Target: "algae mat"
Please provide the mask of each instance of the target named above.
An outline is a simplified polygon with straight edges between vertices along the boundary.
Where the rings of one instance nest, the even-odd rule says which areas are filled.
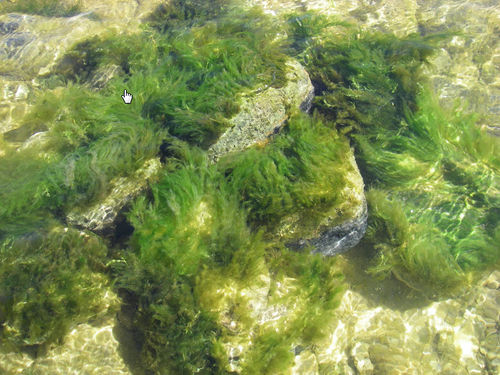
[[[2,3],[0,25],[0,70],[3,93],[0,148],[0,260],[0,370],[9,373],[289,374],[494,373],[498,371],[499,280],[497,271],[500,252],[499,138],[490,135],[496,131],[498,64],[497,5],[491,2],[335,2],[313,1],[300,3],[203,1],[115,2],[107,8],[92,1],[68,2],[26,0]],[[275,130],[256,141],[237,140],[250,147],[222,155],[214,165],[211,148],[222,134],[230,137],[233,117],[258,100],[245,100],[261,93],[286,93],[290,57],[303,64],[314,87],[316,98],[283,99],[284,106],[268,116],[281,118]],[[362,243],[341,257],[327,257],[313,253],[334,237],[325,229],[357,216],[364,206],[363,185],[368,202],[368,227]],[[70,214],[109,203],[118,183],[130,189],[110,225],[104,221],[84,230]],[[120,99],[124,87],[135,96],[130,106]],[[365,233],[361,222],[354,243]]]

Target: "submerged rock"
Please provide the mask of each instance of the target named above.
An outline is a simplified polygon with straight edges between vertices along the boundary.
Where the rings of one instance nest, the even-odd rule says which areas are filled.
[[[88,229],[94,232],[106,235],[114,232],[118,217],[122,210],[136,197],[148,188],[148,184],[156,178],[161,168],[161,164],[159,158],[155,158],[149,160],[130,177],[121,177],[114,179],[111,183],[110,193],[101,201],[97,202],[89,207],[81,208],[76,208],[69,212],[67,216],[68,223],[76,227]]]
[[[240,151],[253,144],[264,141],[284,124],[291,111],[298,109],[305,111],[310,109],[314,95],[314,89],[307,73],[300,63],[294,60],[287,61],[288,71],[286,75],[287,82],[282,88],[269,87],[262,92],[243,98],[239,113],[230,120],[232,126],[220,136],[216,143],[209,148],[208,153],[212,161],[216,162],[220,157],[229,152]]]
[[[240,112],[230,120],[233,126],[224,133],[215,144],[210,147],[208,152],[210,158],[214,162],[227,153],[240,151],[256,143],[265,143],[268,137],[278,131],[285,123],[290,112],[297,108],[306,111],[310,109],[314,95],[314,89],[307,73],[298,62],[291,60],[288,63],[289,70],[285,86],[279,89],[269,88],[249,98],[244,98]],[[316,252],[329,256],[335,255],[346,251],[356,245],[364,235],[367,224],[367,210],[364,192],[364,184],[356,163],[352,150],[350,150],[349,165],[345,166],[345,179],[346,183],[341,193],[344,202],[334,208],[329,216],[320,223],[306,224],[304,214],[299,212],[284,218],[276,230],[277,235],[287,243],[289,247],[297,250],[309,246],[314,247]]]
[[[283,238],[301,238],[297,241],[288,241],[287,247],[297,250],[312,246],[314,252],[329,256],[340,254],[356,246],[366,233],[368,213],[366,199],[364,193],[364,183],[356,163],[353,152],[351,148],[349,159],[350,165],[345,167],[346,173],[345,177],[346,183],[342,191],[342,203],[332,209],[329,215],[320,223],[309,226],[302,221],[300,213],[283,219],[277,233]]]

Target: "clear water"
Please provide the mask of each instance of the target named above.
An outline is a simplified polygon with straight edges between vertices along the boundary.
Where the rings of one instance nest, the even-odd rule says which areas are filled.
[[[103,252],[100,237],[69,228],[70,240],[66,236],[68,229],[60,211],[69,207],[61,205],[57,194],[71,194],[74,185],[82,189],[69,203],[81,210],[105,198],[106,192],[126,185],[127,169],[133,170],[146,159],[155,157],[164,133],[150,133],[136,126],[120,128],[121,149],[113,138],[98,151],[123,165],[100,165],[86,151],[93,141],[81,128],[71,126],[72,113],[79,113],[89,127],[99,124],[98,136],[113,134],[108,129],[128,116],[117,94],[117,103],[104,103],[99,108],[71,103],[78,89],[60,97],[62,82],[48,73],[56,67],[69,45],[65,40],[82,41],[89,35],[106,35],[107,30],[128,25],[131,34],[140,33],[138,18],[156,8],[157,2],[114,2],[105,7],[97,2],[84,1],[80,12],[71,19],[37,19],[18,29],[14,29],[19,16],[2,15],[0,19],[0,82],[2,89],[0,108],[0,166],[4,176],[15,176],[16,183],[0,181],[1,196],[26,202],[2,211],[2,240],[15,238],[33,254],[40,248],[40,240],[35,233],[42,227],[55,228],[51,245],[63,249],[48,263],[22,256],[18,262],[27,268],[18,274],[3,269],[3,287],[14,289],[30,278],[29,272],[40,274],[33,261],[47,268],[60,257],[85,257],[88,252]],[[483,268],[480,273],[470,275],[467,283],[453,294],[438,300],[439,290],[423,292],[392,275],[380,281],[370,271],[376,254],[373,247],[363,243],[337,259],[336,268],[344,275],[347,289],[334,313],[336,318],[326,327],[327,335],[298,353],[286,370],[268,370],[268,373],[321,374],[465,373],[494,374],[500,370],[498,305],[500,301],[498,263]],[[254,1],[247,3],[260,5],[278,21],[289,11],[302,12],[312,10],[354,23],[362,29],[396,33],[400,38],[415,31],[423,35],[451,30],[463,31],[441,48],[426,71],[444,108],[452,108],[456,101],[469,103],[467,111],[478,112],[477,126],[485,128],[493,138],[500,127],[498,116],[500,92],[500,8],[495,1],[351,1]],[[135,311],[128,311],[103,276],[83,272],[76,278],[64,274],[58,286],[90,291],[89,296],[101,296],[98,302],[87,299],[91,311],[86,320],[69,326],[63,339],[41,348],[38,342],[24,342],[22,351],[7,340],[1,341],[0,373],[13,374],[139,374],[146,373],[137,346],[140,339],[133,334]],[[498,224],[500,178],[498,170],[499,149],[493,148],[488,160],[473,162],[466,158],[450,160],[448,173],[453,175],[452,184],[440,170],[430,170],[412,187],[394,188],[388,195],[400,199],[410,222],[430,223],[454,245],[465,239],[473,241],[478,231],[495,228]],[[266,290],[266,277],[252,289],[234,284],[228,289],[251,294],[254,311],[260,310],[264,326],[281,329],[282,320],[273,327],[273,317],[293,313],[264,308],[258,304]],[[122,262],[130,229],[124,221],[106,243],[111,262]],[[61,127],[57,137],[44,144],[45,122],[60,121]],[[252,336],[244,342],[229,342],[227,350],[235,357],[243,356]],[[297,285],[286,278],[274,285],[279,294],[293,293]],[[64,100],[68,110],[59,112],[57,121],[42,111]],[[307,299],[299,293],[294,303],[282,304],[299,312],[307,310]],[[78,175],[88,155],[90,168],[116,175],[110,182],[102,172]],[[39,48],[16,48],[29,40],[37,29],[40,33]],[[44,105],[36,107],[30,104],[45,91],[56,93]],[[202,201],[192,220],[211,221]],[[19,311],[37,295],[30,288],[16,306]],[[135,141],[141,163],[122,150]],[[5,262],[17,263],[7,251],[12,242],[4,242],[1,255]],[[155,90],[158,85],[146,76],[133,82]],[[459,263],[468,264],[468,252],[451,251]],[[51,177],[39,187],[36,171],[47,171]],[[4,324],[3,335],[17,336],[11,330],[27,327]],[[7,305],[9,293],[4,291],[0,293],[0,303]],[[60,310],[55,299],[49,308],[41,307],[40,311]],[[86,176],[96,176],[95,186],[86,185]],[[145,99],[131,87],[129,91],[137,95],[132,105]],[[90,94],[81,102],[96,104],[97,100]],[[39,287],[56,296],[57,291],[44,284]],[[0,306],[0,322],[5,323],[6,309]],[[229,362],[229,369],[240,369],[237,359]],[[113,46],[109,49],[119,54],[126,48]],[[85,267],[75,261],[72,265],[79,272]],[[64,174],[60,176],[60,169],[51,165],[65,165]],[[25,318],[24,322],[36,321],[37,315]],[[63,153],[74,151],[71,162]],[[35,205],[39,216],[29,212]],[[59,190],[58,181],[63,181],[64,189]],[[131,161],[123,162],[125,153]],[[152,50],[144,46],[145,55]],[[227,111],[229,103],[221,103]]]

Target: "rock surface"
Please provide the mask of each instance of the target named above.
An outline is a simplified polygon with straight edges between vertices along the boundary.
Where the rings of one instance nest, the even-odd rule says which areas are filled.
[[[290,112],[299,109],[307,112],[311,107],[314,96],[314,90],[308,74],[298,62],[291,60],[287,64],[289,69],[285,86],[281,88],[268,88],[264,91],[243,99],[240,112],[231,119],[232,127],[228,129],[208,151],[209,156],[214,163],[225,153],[240,151],[253,144],[265,141],[272,134],[278,131],[285,122]],[[331,215],[322,222],[302,234],[300,241],[288,243],[290,248],[299,249],[312,245],[320,253],[330,256],[346,251],[356,245],[364,235],[367,224],[367,212],[363,181],[351,150],[349,158],[350,165],[346,167],[346,184],[342,192],[343,198],[343,203],[333,209]],[[298,212],[290,217],[286,217],[278,227],[277,232],[279,236],[284,238],[286,234],[301,232],[303,225],[301,213]]]
[[[116,228],[117,219],[122,210],[135,198],[146,190],[151,182],[157,177],[161,169],[161,164],[158,158],[147,160],[131,177],[119,177],[111,181],[111,187],[110,192],[107,197],[91,206],[83,208],[76,208],[67,214],[67,220],[69,224],[79,228],[84,228],[103,235],[112,234]]]
[[[287,246],[292,249],[298,250],[312,246],[314,252],[322,254],[326,256],[333,256],[344,252],[356,246],[365,234],[367,227],[368,211],[364,191],[364,183],[356,163],[352,149],[351,148],[349,157],[350,165],[345,168],[346,183],[342,192],[342,203],[332,209],[328,216],[318,224],[304,232],[303,229],[305,226],[300,219],[300,213],[286,218],[282,221],[278,230],[278,235],[292,232],[301,232],[300,240],[296,241],[288,242]]]
[[[291,60],[287,62],[288,71],[286,75],[287,82],[283,87],[278,89],[270,87],[261,92],[242,99],[240,112],[230,120],[232,127],[222,134],[215,144],[210,147],[208,151],[210,159],[215,162],[223,155],[229,152],[240,151],[253,144],[264,141],[271,134],[280,128],[288,117],[290,110],[300,109],[307,112],[310,108],[314,94],[314,89],[306,71],[297,61]]]

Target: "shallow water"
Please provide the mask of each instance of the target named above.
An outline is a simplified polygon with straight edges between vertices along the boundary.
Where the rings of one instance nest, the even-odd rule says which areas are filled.
[[[493,243],[490,259],[477,261],[485,231],[491,237],[499,225],[500,185],[498,143],[473,139],[464,150],[450,145],[451,160],[436,159],[414,184],[380,185],[366,177],[365,188],[389,189],[386,196],[400,202],[418,241],[420,226],[432,225],[432,239],[445,241],[464,274],[461,285],[449,293],[392,270],[383,280],[373,274],[378,249],[366,241],[338,257],[331,269],[344,274],[345,292],[339,294],[338,307],[330,312],[321,300],[330,298],[301,284],[303,275],[277,271],[289,264],[263,265],[263,257],[249,265],[256,281],[251,284],[221,268],[202,268],[190,286],[196,303],[180,301],[174,291],[156,300],[155,277],[165,286],[170,281],[139,265],[149,255],[155,265],[161,257],[146,252],[174,240],[180,262],[158,273],[176,271],[184,277],[198,260],[210,257],[195,252],[220,231],[212,217],[222,213],[234,221],[227,228],[236,232],[226,243],[236,242],[240,230],[258,245],[260,240],[245,232],[232,205],[224,200],[228,192],[213,187],[214,170],[189,187],[181,186],[193,171],[184,165],[167,166],[174,177],[149,190],[161,177],[159,160],[172,156],[160,150],[166,131],[144,119],[146,103],[151,113],[159,108],[169,114],[163,124],[195,122],[208,128],[207,132],[185,137],[190,142],[223,123],[219,113],[235,114],[230,101],[218,103],[216,115],[198,116],[205,100],[187,96],[171,99],[154,72],[120,82],[121,76],[142,74],[159,39],[130,41],[142,53],[130,57],[137,65],[123,64],[126,47],[118,43],[100,49],[105,61],[107,48],[115,54],[108,65],[103,63],[82,82],[89,94],[82,94],[82,102],[98,106],[100,95],[106,98],[124,82],[158,92],[159,102],[148,102],[148,95],[127,87],[135,96],[130,108],[121,102],[120,95],[96,108],[71,103],[71,74],[64,66],[84,71],[101,58],[84,55],[82,65],[72,65],[66,54],[82,59],[70,46],[96,36],[105,37],[117,31],[138,36],[145,16],[157,11],[158,1],[118,1],[105,5],[83,0],[78,15],[67,18],[12,14],[0,15],[0,167],[5,180],[0,182],[1,197],[12,200],[0,214],[1,259],[13,269],[2,268],[0,302],[10,308],[0,307],[0,372],[8,374],[141,374],[207,373],[338,374],[494,374],[500,372],[500,273],[498,269],[499,243]],[[285,13],[314,11],[356,24],[361,34],[366,30],[392,33],[402,38],[415,31],[423,36],[436,32],[461,31],[458,35],[443,43],[424,70],[443,108],[466,108],[463,113],[476,112],[477,120],[470,125],[485,129],[483,137],[495,137],[500,127],[500,6],[494,1],[291,1],[287,2],[251,0],[243,5],[259,5],[283,27]],[[184,367],[169,367],[154,356],[165,343],[164,334],[182,313],[168,310],[183,305],[200,307],[176,339],[188,346],[217,339],[223,349],[212,347],[208,361],[165,356],[170,362],[181,361]],[[264,71],[251,85],[242,81],[207,93],[218,96],[242,90],[244,96],[267,89],[270,78],[280,81],[279,61],[269,52],[260,68]],[[214,43],[210,36],[190,39],[180,32],[177,37],[178,52],[170,54],[168,64],[197,64],[198,56],[214,52],[198,47]],[[307,341],[309,325],[299,323],[309,304],[328,317],[316,341]],[[205,335],[200,320],[217,323],[218,336],[208,336],[207,340],[182,341],[185,336]],[[187,82],[193,87],[204,80],[224,82],[224,73],[214,69]],[[76,317],[68,326],[53,328],[50,313]],[[58,250],[48,263],[35,257],[47,246]],[[36,282],[13,299],[11,291],[29,280],[31,271]],[[69,256],[70,275],[49,265]],[[291,339],[274,344],[263,341],[275,331]],[[251,342],[258,342],[270,354],[261,358],[268,366],[257,367],[260,353]],[[416,159],[399,157],[401,171],[411,170]],[[53,300],[38,302],[36,289],[55,296]],[[117,204],[133,210],[132,215],[112,211]],[[215,54],[203,61],[210,70],[219,57]],[[36,328],[36,303],[40,303],[41,328]],[[115,274],[128,265],[132,270],[124,277]],[[104,211],[105,216],[92,216],[92,206]],[[98,164],[102,155],[118,165]],[[274,142],[272,137],[259,142],[261,149]],[[112,229],[98,221],[103,218],[115,223]],[[60,102],[68,107],[49,114]],[[132,251],[138,252],[137,265],[129,256]],[[153,198],[157,204],[153,209],[144,202]],[[136,225],[134,243],[127,242],[133,229]],[[326,276],[319,271],[311,285]],[[328,191],[311,191],[328,199]],[[19,260],[6,252],[19,250]],[[160,306],[148,314],[148,304]],[[181,16],[172,17],[173,30]],[[89,300],[82,309],[80,295]],[[146,199],[131,205],[137,195]],[[105,140],[100,148],[94,146],[100,138]],[[302,336],[293,331],[305,326]],[[484,152],[474,154],[477,144]],[[162,304],[171,297],[174,305]],[[35,309],[22,310],[34,302]],[[185,108],[181,115],[174,105]],[[117,279],[120,289],[111,287]],[[216,317],[204,317],[207,310]]]

